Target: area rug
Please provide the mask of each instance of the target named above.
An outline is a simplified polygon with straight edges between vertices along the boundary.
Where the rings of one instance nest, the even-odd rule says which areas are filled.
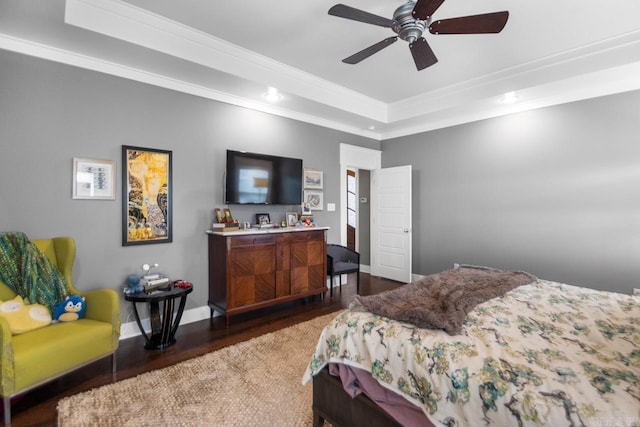
[[[62,399],[58,404],[58,427],[79,426],[312,426],[312,384],[301,385],[302,377],[314,350],[322,329],[337,313],[332,313],[271,333],[168,367]]]

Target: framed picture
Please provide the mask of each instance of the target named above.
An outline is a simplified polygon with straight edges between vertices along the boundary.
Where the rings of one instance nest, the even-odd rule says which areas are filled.
[[[234,220],[231,213],[229,208],[224,208],[224,222],[228,224],[230,224],[234,223]]]
[[[115,174],[116,166],[114,161],[106,160],[100,160],[85,158],[73,158],[72,187],[72,199],[79,199],[106,200],[115,200]]]
[[[309,204],[310,210],[323,210],[323,191],[308,190],[304,190],[304,196],[303,203]]]
[[[302,215],[311,215],[311,208],[310,204],[305,201],[303,201],[302,205],[301,203],[302,211]]]
[[[298,218],[297,213],[295,212],[287,212],[286,215],[286,223],[288,227],[293,227],[296,225]]]
[[[319,170],[305,168],[303,175],[303,187],[306,189],[323,189],[323,171]]]
[[[271,223],[270,216],[268,213],[259,213],[257,214],[256,215],[256,223],[262,225]]]
[[[224,223],[225,221],[224,216],[221,209],[217,208],[216,207],[214,213],[215,211],[216,222],[219,223]]]
[[[167,243],[172,241],[172,152],[163,150],[128,146],[122,146],[122,162],[123,178],[122,191],[123,195],[122,216],[122,246],[157,243]]]

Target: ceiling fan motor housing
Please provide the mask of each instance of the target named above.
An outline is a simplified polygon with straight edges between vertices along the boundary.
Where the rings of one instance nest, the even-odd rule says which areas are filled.
[[[419,38],[430,23],[431,18],[430,17],[425,21],[416,19],[411,15],[415,5],[415,2],[409,1],[396,9],[393,16],[395,24],[391,29],[403,40],[412,43]]]

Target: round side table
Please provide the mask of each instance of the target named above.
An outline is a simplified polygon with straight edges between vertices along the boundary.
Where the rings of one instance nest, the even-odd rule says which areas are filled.
[[[168,347],[176,342],[175,337],[186,302],[187,295],[192,292],[193,286],[183,287],[174,287],[172,283],[170,290],[156,290],[148,292],[141,292],[130,294],[125,294],[124,299],[133,303],[135,318],[139,328],[146,340],[145,349],[162,349]],[[137,308],[137,303],[148,303],[150,316],[151,330],[150,334],[146,333],[142,325]],[[175,301],[180,298],[179,306],[174,319]],[[163,302],[162,315],[160,311],[160,302]]]

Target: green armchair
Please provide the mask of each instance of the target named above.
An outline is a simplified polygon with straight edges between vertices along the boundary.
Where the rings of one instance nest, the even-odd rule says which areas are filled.
[[[75,257],[75,241],[67,236],[43,240],[33,240],[34,244],[55,264],[66,279],[72,294],[78,294],[86,298],[86,316],[76,321],[52,323],[48,326],[13,336],[6,320],[0,317],[0,338],[2,344],[0,348],[0,393],[3,399],[5,425],[9,425],[11,418],[11,398],[97,360],[108,356],[112,356],[112,372],[116,371],[116,352],[118,348],[121,318],[119,297],[114,289],[102,289],[85,292],[75,289],[72,283],[72,268]],[[0,280],[0,302],[14,298],[16,294],[4,283]]]

